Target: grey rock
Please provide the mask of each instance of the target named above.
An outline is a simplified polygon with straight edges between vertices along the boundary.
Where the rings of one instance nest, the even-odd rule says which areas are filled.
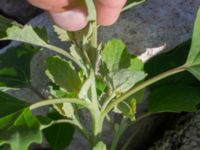
[[[28,21],[38,14],[42,12],[42,11],[37,8],[34,7],[29,4],[28,3],[26,0],[1,0],[0,5],[0,14],[2,13],[7,16],[14,18],[23,23],[27,22]]]
[[[163,137],[163,138],[156,142],[154,147],[153,147],[148,150],[199,150],[200,148],[200,125],[199,127],[200,121],[200,111],[197,112],[199,113],[193,114],[189,114],[189,118],[188,115],[181,118],[177,124],[175,129],[170,131],[167,131]],[[185,123],[181,123],[185,118]]]
[[[191,37],[193,25],[195,18],[197,10],[200,4],[200,0],[148,0],[148,1],[122,14],[118,22],[112,26],[103,28],[99,34],[101,40],[106,41],[112,38],[118,38],[123,39],[126,43],[128,47],[129,51],[135,54],[140,54],[146,52],[142,58],[146,61],[150,57],[162,51],[167,51],[173,48],[177,45],[185,41]]]

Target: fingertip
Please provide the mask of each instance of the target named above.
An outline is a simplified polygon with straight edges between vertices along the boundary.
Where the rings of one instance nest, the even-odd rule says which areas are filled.
[[[68,31],[77,31],[82,29],[87,26],[88,21],[87,20],[87,14],[85,10],[78,8],[74,8],[76,9],[67,10],[63,12],[50,12],[50,14],[52,18],[55,23],[56,24],[60,27]]]
[[[95,0],[96,5],[97,3],[110,8],[122,8],[124,6],[127,1],[128,0]]]
[[[58,12],[63,11],[64,11],[64,10],[69,4],[69,0],[27,0],[31,5],[32,3],[32,5],[45,10],[49,10]]]
[[[97,18],[97,23],[103,26],[109,26],[115,23],[119,17],[120,13],[120,10],[122,9],[118,9],[102,8],[103,9],[99,8],[101,9],[97,9],[97,15],[98,13]]]
[[[97,13],[97,20],[98,24],[102,25],[103,26],[108,26],[114,24],[116,22],[120,15],[121,10],[125,4],[127,0],[108,0],[110,1],[106,0],[96,0],[95,2]]]

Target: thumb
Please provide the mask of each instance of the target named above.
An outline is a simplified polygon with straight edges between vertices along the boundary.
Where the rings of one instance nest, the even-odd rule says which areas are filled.
[[[55,23],[56,24],[62,28],[68,31],[77,31],[82,29],[86,26],[88,22],[87,21],[87,14],[85,9],[79,8],[72,8],[74,9],[67,10],[63,12],[50,12],[49,11],[50,15]]]

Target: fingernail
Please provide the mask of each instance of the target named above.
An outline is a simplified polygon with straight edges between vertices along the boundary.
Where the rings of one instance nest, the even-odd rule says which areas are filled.
[[[85,11],[81,9],[77,8],[74,9],[65,11],[66,12],[50,12],[50,14],[52,18],[55,23],[56,24],[60,27],[68,31],[77,31],[83,29],[85,26],[86,28],[87,22],[87,15]]]

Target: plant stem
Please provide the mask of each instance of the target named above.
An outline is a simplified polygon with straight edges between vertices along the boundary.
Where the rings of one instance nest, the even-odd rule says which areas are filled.
[[[116,148],[121,136],[124,132],[128,126],[128,122],[126,118],[122,118],[122,119],[118,127],[117,131],[115,131],[114,136],[111,147],[111,150],[116,150]]]
[[[121,96],[113,101],[109,104],[107,106],[103,111],[102,109],[102,117],[104,118],[106,115],[108,113],[118,104],[121,102],[126,99],[133,94],[149,86],[150,85],[151,85],[156,82],[169,76],[176,74],[180,72],[182,72],[186,70],[186,68],[183,64],[183,66],[178,67],[165,72],[158,75],[137,85]]]
[[[97,29],[97,25],[96,21],[93,21],[92,24],[93,33],[92,34],[91,43],[92,47],[97,48],[97,32],[98,34]]]
[[[115,93],[112,93],[112,95],[106,98],[106,99],[102,106],[102,110],[104,110],[110,102],[115,96]]]
[[[103,125],[101,119],[101,112],[99,108],[99,104],[97,96],[96,85],[96,80],[94,71],[91,67],[89,76],[88,81],[89,79],[91,83],[90,84],[90,95],[91,107],[89,109],[90,115],[91,113],[92,128],[91,141],[90,146],[92,150],[100,140],[101,142],[101,137],[102,127]]]
[[[30,109],[31,110],[32,110],[42,107],[55,104],[66,103],[73,103],[81,105],[87,108],[91,107],[89,106],[91,105],[87,102],[83,100],[74,98],[61,98],[63,99],[58,99],[44,100],[33,104],[29,107]]]
[[[123,8],[121,12],[127,11],[129,9],[135,6],[137,6],[137,5],[142,3],[146,1],[144,0],[138,2],[137,1],[133,3],[129,4]]]

